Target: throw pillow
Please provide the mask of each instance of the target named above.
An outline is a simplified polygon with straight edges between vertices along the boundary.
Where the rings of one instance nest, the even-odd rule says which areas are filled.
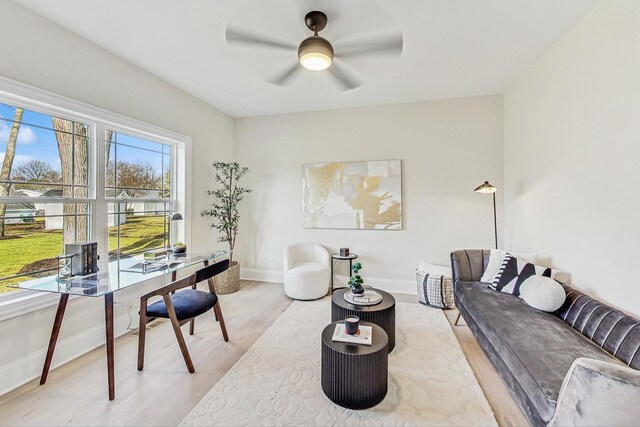
[[[446,266],[440,266],[428,263],[423,261],[419,261],[418,270],[419,270],[425,273],[442,275],[448,277],[452,277],[452,271],[450,266],[444,267]]]
[[[525,253],[509,252],[497,249],[491,249],[488,264],[481,278],[480,282],[491,283],[500,268],[506,255],[510,255],[532,263],[537,263],[537,253]]]
[[[554,312],[562,306],[566,298],[565,290],[560,283],[553,279],[546,277],[534,275],[525,280],[520,287],[520,297],[530,306],[539,310],[547,312]]]
[[[454,304],[453,289],[453,281],[450,268],[438,266],[420,262],[419,267],[416,271],[417,289],[418,301],[423,304],[445,309],[449,308],[453,308]]]
[[[553,269],[536,265],[517,258],[507,253],[500,268],[496,274],[490,286],[494,289],[501,292],[512,294],[516,296],[520,296],[520,287],[524,281],[530,277],[535,275],[548,277],[553,279],[559,271]]]

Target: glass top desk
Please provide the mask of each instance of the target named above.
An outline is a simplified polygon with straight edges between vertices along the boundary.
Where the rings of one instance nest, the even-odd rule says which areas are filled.
[[[13,286],[20,289],[33,291],[57,293],[60,297],[42,373],[40,380],[41,385],[46,382],[69,296],[74,295],[88,297],[104,297],[108,379],[109,387],[109,400],[115,399],[113,293],[142,283],[155,278],[159,279],[158,287],[166,284],[170,273],[171,281],[176,281],[177,271],[200,264],[206,266],[229,258],[229,252],[222,250],[214,251],[190,251],[185,254],[170,254],[161,260],[153,261],[145,261],[142,255],[110,262],[108,263],[108,271],[82,277],[78,276],[63,280],[59,280],[54,276],[26,281]]]

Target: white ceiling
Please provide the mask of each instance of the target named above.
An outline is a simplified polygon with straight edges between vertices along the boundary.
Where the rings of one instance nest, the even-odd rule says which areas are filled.
[[[236,117],[352,107],[501,93],[594,6],[598,0],[370,0],[366,2],[362,0],[99,0],[15,0],[19,3],[229,114]],[[315,8],[328,14],[329,22],[322,34],[333,43],[338,52],[340,44],[369,39],[377,34],[386,34],[401,31],[404,38],[403,52],[399,58],[372,58],[344,61],[340,64],[360,77],[365,84],[351,91],[341,91],[326,72],[305,71],[287,87],[278,87],[264,81],[297,61],[296,53],[283,52],[227,45],[224,32],[229,25],[297,44],[310,34],[303,22],[304,13]]]

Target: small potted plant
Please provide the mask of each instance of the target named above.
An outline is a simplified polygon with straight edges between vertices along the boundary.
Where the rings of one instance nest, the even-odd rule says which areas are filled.
[[[348,284],[351,288],[353,294],[359,295],[364,293],[364,287],[363,285],[364,281],[358,273],[362,268],[361,262],[357,262],[352,266],[352,270],[354,275],[349,278]]]
[[[173,245],[172,250],[174,254],[178,254],[185,253],[187,248],[185,244],[182,242],[178,242]]]

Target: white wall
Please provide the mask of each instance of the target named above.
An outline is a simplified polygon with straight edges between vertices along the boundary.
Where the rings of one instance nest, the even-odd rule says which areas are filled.
[[[549,257],[555,266],[572,273],[572,284],[627,310],[640,315],[640,289],[637,285],[637,267],[640,256],[640,134],[640,3],[636,0],[613,0],[601,2],[505,93],[505,122],[506,244]]]
[[[316,241],[333,250],[346,246],[359,255],[364,267],[362,273],[366,283],[379,286],[384,289],[415,292],[415,269],[420,259],[448,266],[450,250],[460,248],[493,246],[493,223],[491,198],[471,191],[486,179],[502,190],[503,146],[503,113],[501,95],[473,98],[238,119],[236,123],[237,160],[251,170],[244,184],[254,190],[243,203],[238,248],[244,277],[281,280],[283,245],[298,241]],[[302,229],[302,164],[308,163],[366,160],[401,159],[403,163],[403,231]]]
[[[234,127],[232,118],[114,55],[12,2],[0,1],[0,75],[146,122],[192,137],[192,171],[198,171],[192,182],[192,247],[212,247],[216,240],[205,221],[197,214],[208,205],[204,194],[212,177],[210,163],[216,160],[230,160],[234,157],[233,138]],[[0,322],[0,394],[39,374],[43,362],[55,308],[51,307]],[[103,299],[76,298],[69,303],[53,365],[74,357],[104,341]],[[134,325],[138,302],[137,298],[144,290],[144,286],[137,289],[117,292],[114,299],[122,304],[116,307],[117,328],[120,333],[128,325],[127,306],[133,306]],[[129,365],[134,369],[135,360],[116,362]]]

